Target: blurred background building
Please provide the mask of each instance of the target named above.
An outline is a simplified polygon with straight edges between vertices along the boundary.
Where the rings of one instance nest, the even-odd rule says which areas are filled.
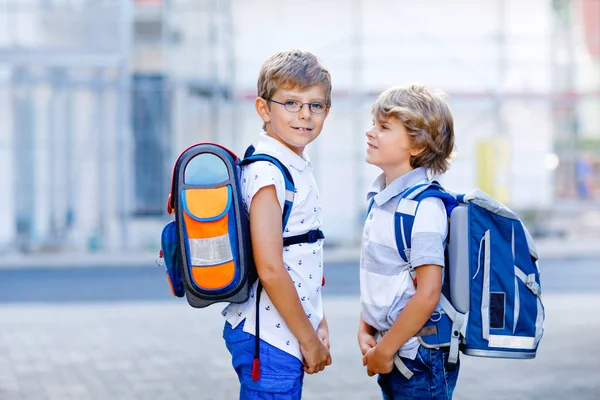
[[[259,135],[261,123],[253,108],[257,77],[262,62],[275,51],[298,47],[314,51],[331,71],[333,79],[333,107],[321,136],[309,149],[325,207],[327,244],[354,247],[359,240],[365,209],[365,192],[379,171],[365,164],[365,131],[371,121],[370,107],[380,92],[392,85],[417,81],[445,91],[456,118],[457,154],[449,173],[441,181],[452,191],[467,191],[478,186],[520,212],[537,236],[599,233],[600,165],[600,2],[596,0],[476,0],[469,1],[309,0],[291,3],[271,0],[0,0],[0,248],[6,251],[65,251],[158,250],[160,230],[169,217],[165,210],[173,161],[188,145],[201,141],[217,141],[240,153]]]

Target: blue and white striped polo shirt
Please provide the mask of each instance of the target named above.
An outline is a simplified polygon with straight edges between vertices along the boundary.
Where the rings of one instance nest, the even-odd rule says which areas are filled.
[[[393,181],[389,186],[385,187],[385,174],[380,175],[370,189],[367,197],[369,202],[373,199],[373,205],[365,223],[362,240],[360,266],[361,312],[365,322],[380,332],[389,330],[398,316],[415,292],[415,288],[409,273],[408,264],[402,260],[396,246],[394,228],[394,214],[399,202],[399,196],[407,189],[415,185],[428,182],[427,172],[425,168],[417,168]],[[443,202],[436,198],[427,198],[421,202],[416,212],[411,239],[412,243],[410,255],[410,261],[414,267],[431,264],[444,266],[444,251],[448,227],[448,222]],[[399,356],[414,359],[420,346],[417,338],[413,337],[407,341],[399,351]]]

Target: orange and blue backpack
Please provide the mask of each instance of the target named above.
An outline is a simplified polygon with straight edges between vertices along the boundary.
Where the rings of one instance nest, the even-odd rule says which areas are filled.
[[[248,219],[243,203],[240,183],[241,167],[257,161],[268,161],[279,168],[284,178],[285,186],[285,200],[282,216],[282,228],[285,229],[293,204],[295,189],[293,179],[288,169],[278,159],[266,154],[254,154],[254,147],[250,146],[241,160],[234,152],[220,145],[212,143],[199,143],[183,151],[175,162],[167,208],[168,214],[174,214],[175,219],[167,224],[162,231],[160,256],[164,261],[167,279],[174,296],[185,297],[192,307],[201,308],[220,302],[240,303],[247,300],[252,286],[258,277],[253,260]],[[319,229],[301,235],[283,238],[284,246],[300,243],[313,243],[325,237]],[[257,311],[255,368],[252,376],[258,381],[260,368],[258,358],[259,324]],[[258,308],[263,285],[258,282],[256,307]]]
[[[286,199],[282,216],[284,229],[292,207],[295,189],[293,179],[287,168],[278,160],[266,154],[255,154],[252,145],[247,150],[243,160],[230,150],[220,145],[212,143],[200,143],[190,147],[181,153],[174,165],[171,187],[167,208],[168,214],[174,214],[175,218],[163,228],[161,240],[161,255],[164,260],[167,278],[174,296],[186,298],[192,307],[201,308],[220,302],[242,303],[248,299],[249,291],[257,276],[252,256],[248,217],[243,205],[240,182],[241,167],[257,161],[269,161],[278,167],[283,174],[286,190]]]

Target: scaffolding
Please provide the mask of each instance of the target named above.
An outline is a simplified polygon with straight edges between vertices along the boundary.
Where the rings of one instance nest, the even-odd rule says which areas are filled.
[[[173,150],[172,99],[179,93],[200,98],[211,107],[212,125],[218,124],[220,100],[232,98],[233,73],[230,1],[208,0],[201,2],[204,23],[194,45],[203,52],[193,72],[177,69],[178,52],[190,52],[184,47],[186,37],[177,24],[183,13],[178,14],[173,1],[81,0],[6,0],[0,10],[0,94],[5,95],[9,108],[0,111],[2,119],[9,122],[5,153],[11,160],[4,184],[12,198],[5,200],[12,226],[2,243],[24,252],[39,250],[72,248],[93,250],[131,247],[131,224],[138,217],[164,215],[165,183]]]

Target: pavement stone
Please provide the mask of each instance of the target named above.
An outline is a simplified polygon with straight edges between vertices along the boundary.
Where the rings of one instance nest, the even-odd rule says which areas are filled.
[[[237,399],[239,385],[221,336],[223,322],[218,304],[202,310],[189,308],[183,299],[169,301],[108,303],[0,304],[0,399],[5,400],[106,400],[152,400],[167,399],[222,400]],[[535,360],[497,360],[463,356],[460,375],[454,399],[600,399],[600,345],[596,335],[600,328],[600,321],[595,317],[600,294],[551,294],[544,297],[547,315],[546,332]],[[321,373],[305,377],[304,399],[327,400],[331,399],[368,400],[381,398],[375,379],[366,375],[356,341],[356,331],[359,309],[359,297],[325,297],[324,305],[330,327],[333,364]]]

